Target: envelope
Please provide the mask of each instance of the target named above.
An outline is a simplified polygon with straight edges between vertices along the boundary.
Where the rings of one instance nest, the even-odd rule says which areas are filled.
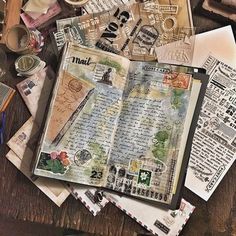
[[[193,45],[194,51],[190,59],[185,56],[178,56],[182,53],[184,55],[187,49],[183,48],[180,51],[180,48],[176,47],[177,43],[178,42],[174,42],[155,49],[158,58],[158,62],[175,64],[190,65],[194,67],[202,67],[202,66],[206,59],[209,55],[213,55],[215,57],[220,59],[230,66],[235,67],[236,63],[236,46],[234,37],[232,29],[230,25],[224,27],[213,30],[196,35],[191,38],[191,42]],[[188,48],[190,48],[188,44]]]

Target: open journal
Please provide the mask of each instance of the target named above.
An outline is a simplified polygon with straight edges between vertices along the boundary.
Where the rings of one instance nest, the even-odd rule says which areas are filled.
[[[82,184],[106,188],[144,199],[162,203],[175,207],[180,199],[179,194],[185,175],[186,167],[190,151],[191,142],[200,107],[207,83],[207,76],[199,69],[188,67],[164,64],[159,64],[155,62],[132,62],[124,57],[95,49],[88,48],[68,42],[65,46],[59,71],[42,136],[39,143],[33,174]]]

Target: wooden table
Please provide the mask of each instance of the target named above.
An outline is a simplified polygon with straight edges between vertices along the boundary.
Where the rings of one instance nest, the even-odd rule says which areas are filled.
[[[93,233],[97,235],[107,235],[114,236],[118,235],[127,236],[135,235],[135,233],[147,233],[147,231],[117,208],[111,204],[107,205],[98,216],[94,217],[81,203],[70,196],[63,205],[59,208],[54,204],[5,158],[8,149],[5,144],[0,147],[1,166],[0,171],[0,217],[8,217],[12,219],[22,220],[61,227],[67,227]],[[187,189],[184,189],[184,198],[197,207],[181,234],[188,236],[223,236],[236,235],[236,174],[235,169],[236,165],[235,162],[208,202],[202,200]],[[6,141],[17,131],[30,116],[29,112],[19,94],[17,93],[7,109],[7,122],[5,135]],[[197,33],[213,29],[224,25],[222,25],[206,18],[198,15],[193,11],[193,16],[194,24],[197,28]],[[4,80],[9,85],[13,87],[22,80],[18,78],[17,79],[13,64],[16,55],[9,55],[9,72]],[[200,0],[192,0],[192,8],[195,8]]]

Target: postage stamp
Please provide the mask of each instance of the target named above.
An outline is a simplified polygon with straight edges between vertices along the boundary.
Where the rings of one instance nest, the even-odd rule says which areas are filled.
[[[138,177],[138,184],[143,184],[147,186],[150,186],[151,180],[151,171],[145,170],[140,169]]]
[[[142,161],[133,159],[134,160],[130,160],[129,167],[129,172],[133,174],[138,174],[139,170],[142,166]]]
[[[165,74],[163,81],[163,84],[165,84],[178,88],[184,89],[188,89],[190,84],[191,79],[191,75],[190,75],[183,73],[179,73],[175,72],[173,73],[169,73]]]

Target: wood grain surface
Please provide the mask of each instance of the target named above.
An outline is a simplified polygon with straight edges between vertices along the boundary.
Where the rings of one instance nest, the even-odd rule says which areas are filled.
[[[71,195],[63,204],[60,209],[53,203],[5,158],[8,149],[6,145],[0,145],[0,152],[1,163],[0,168],[0,217],[5,217],[60,227],[64,227],[78,229],[98,235],[121,236],[130,236],[140,234],[148,234],[148,232],[137,223],[113,205],[109,204],[95,217],[78,201],[76,201]],[[201,199],[187,189],[184,189],[184,198],[197,207],[181,234],[187,236],[236,236],[236,172],[235,170],[236,164],[234,164],[216,190],[208,202]],[[30,116],[30,115],[23,101],[17,92],[7,110],[7,120],[5,136],[5,140],[9,140],[12,135],[17,131]],[[193,20],[198,33],[224,26],[218,23],[198,14],[195,9],[199,2],[198,0],[192,0]],[[1,81],[13,87],[22,80],[16,74],[14,67],[14,61],[17,56],[8,54],[8,73]],[[41,55],[55,68],[56,64],[56,60],[48,44]]]

